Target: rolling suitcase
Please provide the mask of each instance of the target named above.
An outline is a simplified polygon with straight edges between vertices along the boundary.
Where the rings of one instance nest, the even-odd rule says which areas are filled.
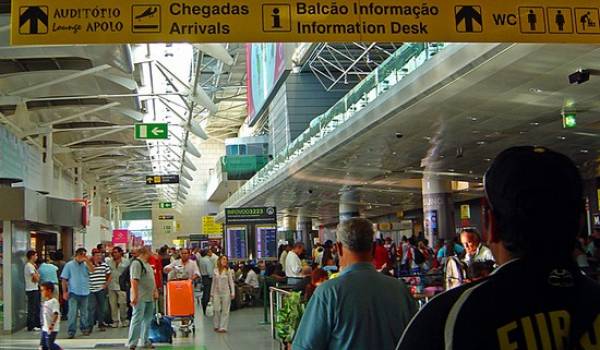
[[[150,326],[149,333],[149,341],[152,343],[167,343],[171,344],[173,341],[173,337],[175,333],[172,326],[171,319],[167,317],[163,316],[158,312],[153,319]]]
[[[167,315],[171,317],[180,317],[189,316],[193,317],[195,313],[194,294],[193,284],[191,280],[176,280],[167,282]]]

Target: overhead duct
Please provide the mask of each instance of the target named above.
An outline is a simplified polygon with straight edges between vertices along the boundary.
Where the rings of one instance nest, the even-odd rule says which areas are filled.
[[[206,43],[204,44],[194,44],[193,46],[198,49],[211,56],[221,61],[225,64],[230,66],[234,64],[234,59],[233,59],[224,45],[216,43]]]
[[[201,154],[199,150],[188,140],[186,143],[185,148],[186,151],[190,154],[196,157],[196,158],[200,158],[201,156]]]

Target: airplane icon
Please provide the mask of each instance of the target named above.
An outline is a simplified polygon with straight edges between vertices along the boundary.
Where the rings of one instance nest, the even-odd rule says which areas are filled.
[[[148,7],[144,12],[139,15],[135,16],[135,19],[141,19],[145,17],[151,17],[158,12],[158,7],[154,6],[156,7]]]

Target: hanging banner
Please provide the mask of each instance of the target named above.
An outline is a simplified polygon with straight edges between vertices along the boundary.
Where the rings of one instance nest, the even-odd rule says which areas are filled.
[[[117,244],[125,244],[129,243],[129,230],[123,229],[115,229],[117,230],[113,230],[112,239],[112,243],[116,245]]]
[[[167,42],[354,42],[362,41],[421,42],[473,42],[600,43],[600,2],[591,0],[482,0],[466,2],[462,0],[435,0],[431,1],[401,0],[340,0],[334,1],[312,0],[238,0],[234,1],[214,0],[175,1],[171,0],[130,1],[116,0],[12,0],[12,45],[101,44]]]

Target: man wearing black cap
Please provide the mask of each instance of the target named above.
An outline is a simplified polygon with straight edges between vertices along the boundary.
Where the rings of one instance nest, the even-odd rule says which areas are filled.
[[[515,147],[502,152],[496,159],[486,174],[484,184],[490,208],[485,217],[486,225],[490,234],[489,244],[500,268],[487,278],[449,291],[435,298],[422,309],[412,321],[398,344],[398,350],[431,349],[461,350],[580,349],[585,350],[600,349],[600,286],[579,271],[572,257],[576,236],[582,223],[584,209],[581,177],[575,165],[564,155],[540,147]]]

